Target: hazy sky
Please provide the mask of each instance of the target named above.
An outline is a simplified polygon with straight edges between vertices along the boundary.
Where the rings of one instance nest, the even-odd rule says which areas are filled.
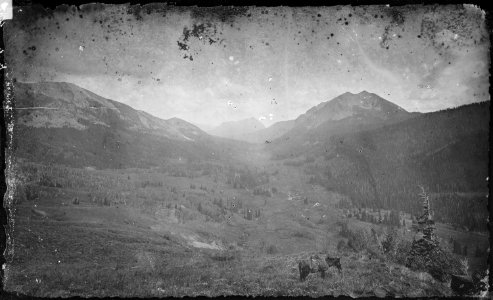
[[[489,99],[489,42],[484,13],[478,8],[471,6],[413,6],[401,7],[369,6],[353,7],[349,6],[296,8],[230,8],[216,9],[167,7],[163,5],[145,6],[103,5],[90,5],[79,8],[63,7],[54,11],[23,8],[14,12],[14,20],[5,26],[6,59],[10,76],[20,81],[68,81],[108,98],[119,101],[162,118],[178,117],[194,123],[216,125],[221,122],[253,117],[262,119],[267,125],[280,120],[293,119],[313,106],[348,91],[355,93],[365,90],[375,93],[407,110],[426,112]]]

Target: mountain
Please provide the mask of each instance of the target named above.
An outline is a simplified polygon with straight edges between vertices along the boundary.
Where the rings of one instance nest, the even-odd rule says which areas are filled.
[[[228,141],[212,137],[194,125],[176,118],[165,120],[155,117],[145,112],[136,110],[125,104],[104,98],[87,90],[70,83],[60,82],[18,83],[14,87],[16,113],[15,120],[14,147],[17,156],[40,162],[57,162],[79,167],[91,165],[100,168],[115,168],[135,166],[153,166],[170,159],[217,159],[218,156],[233,152],[236,145]]]
[[[310,182],[322,185],[329,189],[337,190],[348,195],[356,206],[389,208],[416,213],[421,211],[420,200],[416,197],[420,184],[432,195],[432,206],[441,208],[435,211],[435,220],[460,224],[467,228],[485,230],[486,209],[488,188],[487,184],[489,157],[489,143],[490,101],[421,115],[399,122],[364,130],[333,135],[323,143],[306,147],[304,169],[310,176]]]
[[[310,129],[316,128],[326,122],[331,121],[338,121],[349,118],[357,118],[378,119],[384,121],[394,119],[399,119],[403,116],[410,114],[402,108],[382,98],[375,94],[364,91],[357,94],[347,92],[329,101],[320,103],[320,104],[310,109],[295,120],[295,126]]]
[[[243,139],[243,136],[265,128],[265,126],[258,120],[252,117],[253,118],[249,118],[237,121],[224,122],[215,128],[208,132],[213,135],[232,139],[241,140]]]
[[[309,110],[295,119],[291,129],[275,139],[270,149],[280,158],[300,155],[313,145],[322,144],[333,135],[377,128],[384,125],[402,121],[416,116],[416,113],[410,113],[398,106],[382,98],[375,94],[364,91],[357,94],[345,93],[329,101],[323,102]]]
[[[270,142],[275,139],[283,135],[287,132],[293,128],[295,120],[289,120],[277,122],[266,128],[242,135],[240,138],[245,141],[253,143],[261,143]]]

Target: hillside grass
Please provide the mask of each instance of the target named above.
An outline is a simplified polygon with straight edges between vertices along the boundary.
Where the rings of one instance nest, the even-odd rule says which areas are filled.
[[[343,196],[306,184],[307,176],[293,167],[280,164],[271,164],[269,185],[280,189],[272,197],[256,196],[246,189],[234,189],[225,182],[225,177],[213,171],[206,175],[197,167],[196,176],[176,176],[160,169],[98,170],[71,169],[61,167],[25,166],[24,178],[18,178],[19,186],[31,185],[38,197],[28,200],[21,187],[16,193],[12,241],[12,256],[8,256],[5,281],[6,290],[31,296],[46,297],[177,296],[262,295],[269,296],[332,295],[369,296],[383,294],[397,296],[447,296],[452,294],[447,284],[438,282],[425,273],[415,272],[382,257],[371,259],[365,248],[358,252],[336,246],[346,238],[340,236],[341,212],[333,207]],[[311,274],[305,282],[299,282],[298,262],[316,252],[341,257],[342,276],[332,267],[324,280],[317,274]],[[245,207],[262,208],[261,217],[250,220],[245,219],[242,211],[221,213],[221,208],[213,203],[213,198],[222,197],[224,201],[241,198]],[[93,201],[94,194],[98,197],[112,197],[109,205]],[[348,220],[352,228],[365,228],[368,224],[354,220]],[[307,202],[289,197],[296,194],[307,197]],[[196,203],[200,203],[207,213],[198,211]],[[81,203],[74,205],[73,198],[77,196]]]

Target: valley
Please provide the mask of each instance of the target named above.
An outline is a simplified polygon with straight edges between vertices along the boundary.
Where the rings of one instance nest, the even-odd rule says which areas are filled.
[[[371,93],[346,94],[324,103],[277,130],[264,128],[255,144],[245,132],[244,141],[210,135],[190,123],[179,119],[161,120],[72,85],[40,83],[36,85],[22,84],[15,94],[18,108],[43,98],[43,105],[62,108],[66,113],[57,115],[48,110],[31,113],[19,111],[16,117],[13,146],[9,151],[13,160],[7,177],[12,221],[5,286],[8,290],[38,297],[185,296],[255,295],[274,296],[328,295],[417,297],[422,296],[453,296],[449,280],[442,282],[425,271],[406,268],[406,254],[416,236],[413,227],[422,211],[419,185],[424,185],[430,194],[438,242],[457,261],[466,261],[469,273],[486,271],[488,254],[488,237],[484,229],[487,186],[487,150],[489,102],[423,115],[409,113]],[[330,267],[325,279],[314,273],[301,282],[297,262],[318,253],[340,258],[342,273]],[[382,246],[390,235],[396,241],[391,251]],[[446,211],[443,203],[458,205]],[[456,214],[468,215],[467,220],[457,219]],[[460,128],[458,120],[470,120]]]

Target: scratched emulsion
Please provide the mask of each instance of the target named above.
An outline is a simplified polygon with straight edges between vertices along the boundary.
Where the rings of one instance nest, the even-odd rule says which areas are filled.
[[[37,115],[35,110],[23,112],[12,99],[12,90],[14,82],[69,82],[109,99],[113,99],[165,119],[180,118],[210,129],[224,122],[254,117],[269,125],[282,120],[293,120],[312,107],[346,92],[358,93],[364,90],[377,94],[410,111],[429,112],[489,99],[489,38],[484,11],[472,5],[384,6],[282,7],[236,7],[208,8],[176,7],[157,4],[141,6],[90,4],[78,7],[62,6],[54,10],[32,7],[15,8],[13,20],[4,24],[5,56],[7,67],[7,99],[5,107],[8,123],[9,148],[7,152],[7,204],[9,215],[8,247],[5,275],[8,281],[10,260],[14,254],[12,235],[15,223],[14,193],[24,174],[17,174],[13,155],[16,129],[14,119],[29,128],[86,128],[71,114],[65,114],[63,108]],[[42,280],[36,277],[28,279],[37,284]],[[72,109],[75,115],[83,110]],[[37,98],[42,104],[43,96]]]
[[[36,8],[15,10],[15,21],[6,25],[7,60],[13,69],[12,78],[19,81],[69,81],[111,99],[117,99],[136,108],[151,111],[161,118],[178,117],[211,126],[224,122],[253,116],[265,121],[267,125],[280,120],[295,118],[299,112],[345,92],[372,91],[411,111],[431,111],[488,99],[489,40],[483,11],[473,6],[409,6],[399,7],[371,6],[351,7],[269,8],[255,7],[201,8],[173,7],[162,5],[133,6],[96,4],[77,7],[61,7],[53,11]]]
[[[4,84],[4,91],[5,101],[3,105],[7,136],[6,138],[5,157],[6,168],[5,171],[5,177],[7,189],[4,198],[4,208],[6,209],[8,221],[7,228],[4,228],[6,236],[6,245],[5,252],[3,253],[6,263],[2,266],[4,279],[4,283],[9,280],[9,263],[11,263],[14,253],[14,245],[13,233],[15,226],[15,214],[14,197],[17,184],[16,180],[18,171],[14,162],[15,159],[12,154],[12,146],[14,122],[13,109],[12,111],[13,103],[13,87],[11,82],[7,81]],[[10,72],[7,68],[5,71],[7,78]]]

